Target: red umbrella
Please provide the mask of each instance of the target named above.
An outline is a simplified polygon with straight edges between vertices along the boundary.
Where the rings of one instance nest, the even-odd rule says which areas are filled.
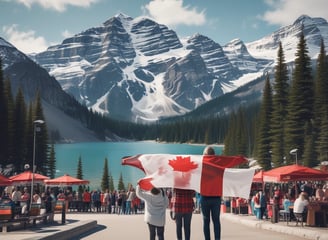
[[[1,174],[0,175],[0,186],[7,186],[12,185],[12,181]]]
[[[11,176],[10,179],[11,180],[13,184],[18,185],[31,184],[33,175],[31,171],[26,171],[22,173],[17,175]],[[34,178],[33,180],[35,184],[41,183],[40,184],[44,183],[44,180],[49,179],[48,177],[37,173],[34,173]]]
[[[76,178],[69,176],[71,175],[66,174],[62,176],[54,179],[45,180],[45,184],[48,185],[64,186],[77,185],[84,185],[89,184],[89,181],[87,180],[83,180]]]
[[[267,171],[263,173],[263,181],[266,182],[279,182],[298,181],[319,180],[328,180],[328,173],[315,169],[314,169],[296,164],[292,164],[294,165],[291,165],[280,167]]]

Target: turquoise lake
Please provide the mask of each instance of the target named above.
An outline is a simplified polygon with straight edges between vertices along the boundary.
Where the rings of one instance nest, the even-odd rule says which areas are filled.
[[[146,141],[142,141],[138,142],[100,142],[82,143],[60,144],[55,144],[56,160],[56,177],[66,174],[76,177],[78,160],[81,155],[82,162],[83,178],[90,181],[90,188],[95,189],[95,188],[100,189],[101,181],[105,159],[106,157],[108,160],[109,172],[113,177],[115,187],[117,187],[119,177],[122,172],[124,184],[132,183],[134,186],[139,178],[144,177],[144,173],[140,170],[134,167],[121,165],[121,159],[126,156],[130,156],[140,154],[157,154],[161,153],[174,154],[202,154],[202,153],[206,145],[175,144],[161,143]],[[217,154],[221,154],[222,147],[214,147]]]

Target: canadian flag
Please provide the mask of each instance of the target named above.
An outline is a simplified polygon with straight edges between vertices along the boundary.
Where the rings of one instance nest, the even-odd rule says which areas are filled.
[[[247,198],[249,197],[251,185],[254,174],[254,169],[243,169],[231,168],[247,161],[244,157],[240,156],[203,155],[183,155],[161,154],[143,154],[130,157],[126,157],[122,159],[122,165],[128,165],[136,167],[144,171],[147,176],[139,181],[140,188],[149,189],[153,187],[164,188],[168,187],[184,189],[192,189],[205,196],[226,196]]]

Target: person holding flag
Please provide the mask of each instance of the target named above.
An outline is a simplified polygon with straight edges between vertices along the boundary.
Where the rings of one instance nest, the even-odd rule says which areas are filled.
[[[158,240],[164,240],[164,229],[166,218],[166,210],[169,204],[169,200],[164,190],[160,188],[152,187],[150,191],[145,190],[140,187],[139,182],[136,188],[136,196],[145,201],[145,207],[144,220],[148,225],[150,237],[149,240],[155,240],[157,234]]]
[[[143,171],[146,176],[138,182],[140,188],[148,191],[153,188],[172,188],[190,190],[200,193],[201,197],[200,202],[203,215],[204,224],[203,228],[205,240],[210,240],[210,221],[212,217],[214,228],[215,239],[219,240],[221,235],[220,224],[220,214],[221,196],[248,198],[250,193],[251,186],[254,173],[254,169],[246,169],[232,168],[238,165],[248,163],[248,160],[242,156],[223,156],[215,155],[215,150],[211,147],[206,147],[203,155],[193,155],[187,154],[183,155],[167,154],[140,154],[133,156],[124,157],[122,160],[122,165],[128,165],[136,167]]]
[[[210,222],[212,218],[213,223],[214,233],[215,240],[220,240],[221,238],[221,229],[220,216],[221,200],[221,196],[218,195],[214,196],[209,196],[203,195],[201,194],[200,198],[200,202],[201,210],[203,217],[203,231],[205,239],[206,240],[210,240]],[[209,146],[207,146],[204,150],[203,155],[215,155],[215,152],[213,148]]]
[[[176,232],[177,240],[182,240],[182,227],[184,231],[185,240],[190,240],[191,230],[191,221],[193,212],[195,208],[194,199],[195,195],[195,191],[194,190],[174,188],[173,191],[171,202],[171,210],[174,214],[175,218],[174,220],[176,224]]]

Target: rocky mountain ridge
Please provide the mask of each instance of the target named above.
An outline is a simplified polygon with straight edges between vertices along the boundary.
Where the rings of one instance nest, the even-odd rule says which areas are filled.
[[[64,40],[61,44],[54,46],[35,56],[35,61],[46,69],[50,74],[56,78],[66,92],[72,95],[80,102],[97,111],[117,119],[123,118],[132,121],[152,121],[171,116],[182,115],[200,106],[210,100],[232,91],[252,81],[261,76],[266,72],[272,72],[280,40],[283,45],[287,62],[294,61],[299,34],[303,30],[308,42],[311,57],[315,58],[318,53],[321,37],[328,43],[328,25],[325,19],[306,16],[299,17],[292,25],[284,27],[265,37],[251,43],[243,43],[242,40],[236,39],[223,46],[203,35],[197,34],[187,39],[179,39],[176,33],[165,26],[145,17],[132,18],[123,14],[118,14],[107,21],[100,27],[91,28],[72,37]]]

